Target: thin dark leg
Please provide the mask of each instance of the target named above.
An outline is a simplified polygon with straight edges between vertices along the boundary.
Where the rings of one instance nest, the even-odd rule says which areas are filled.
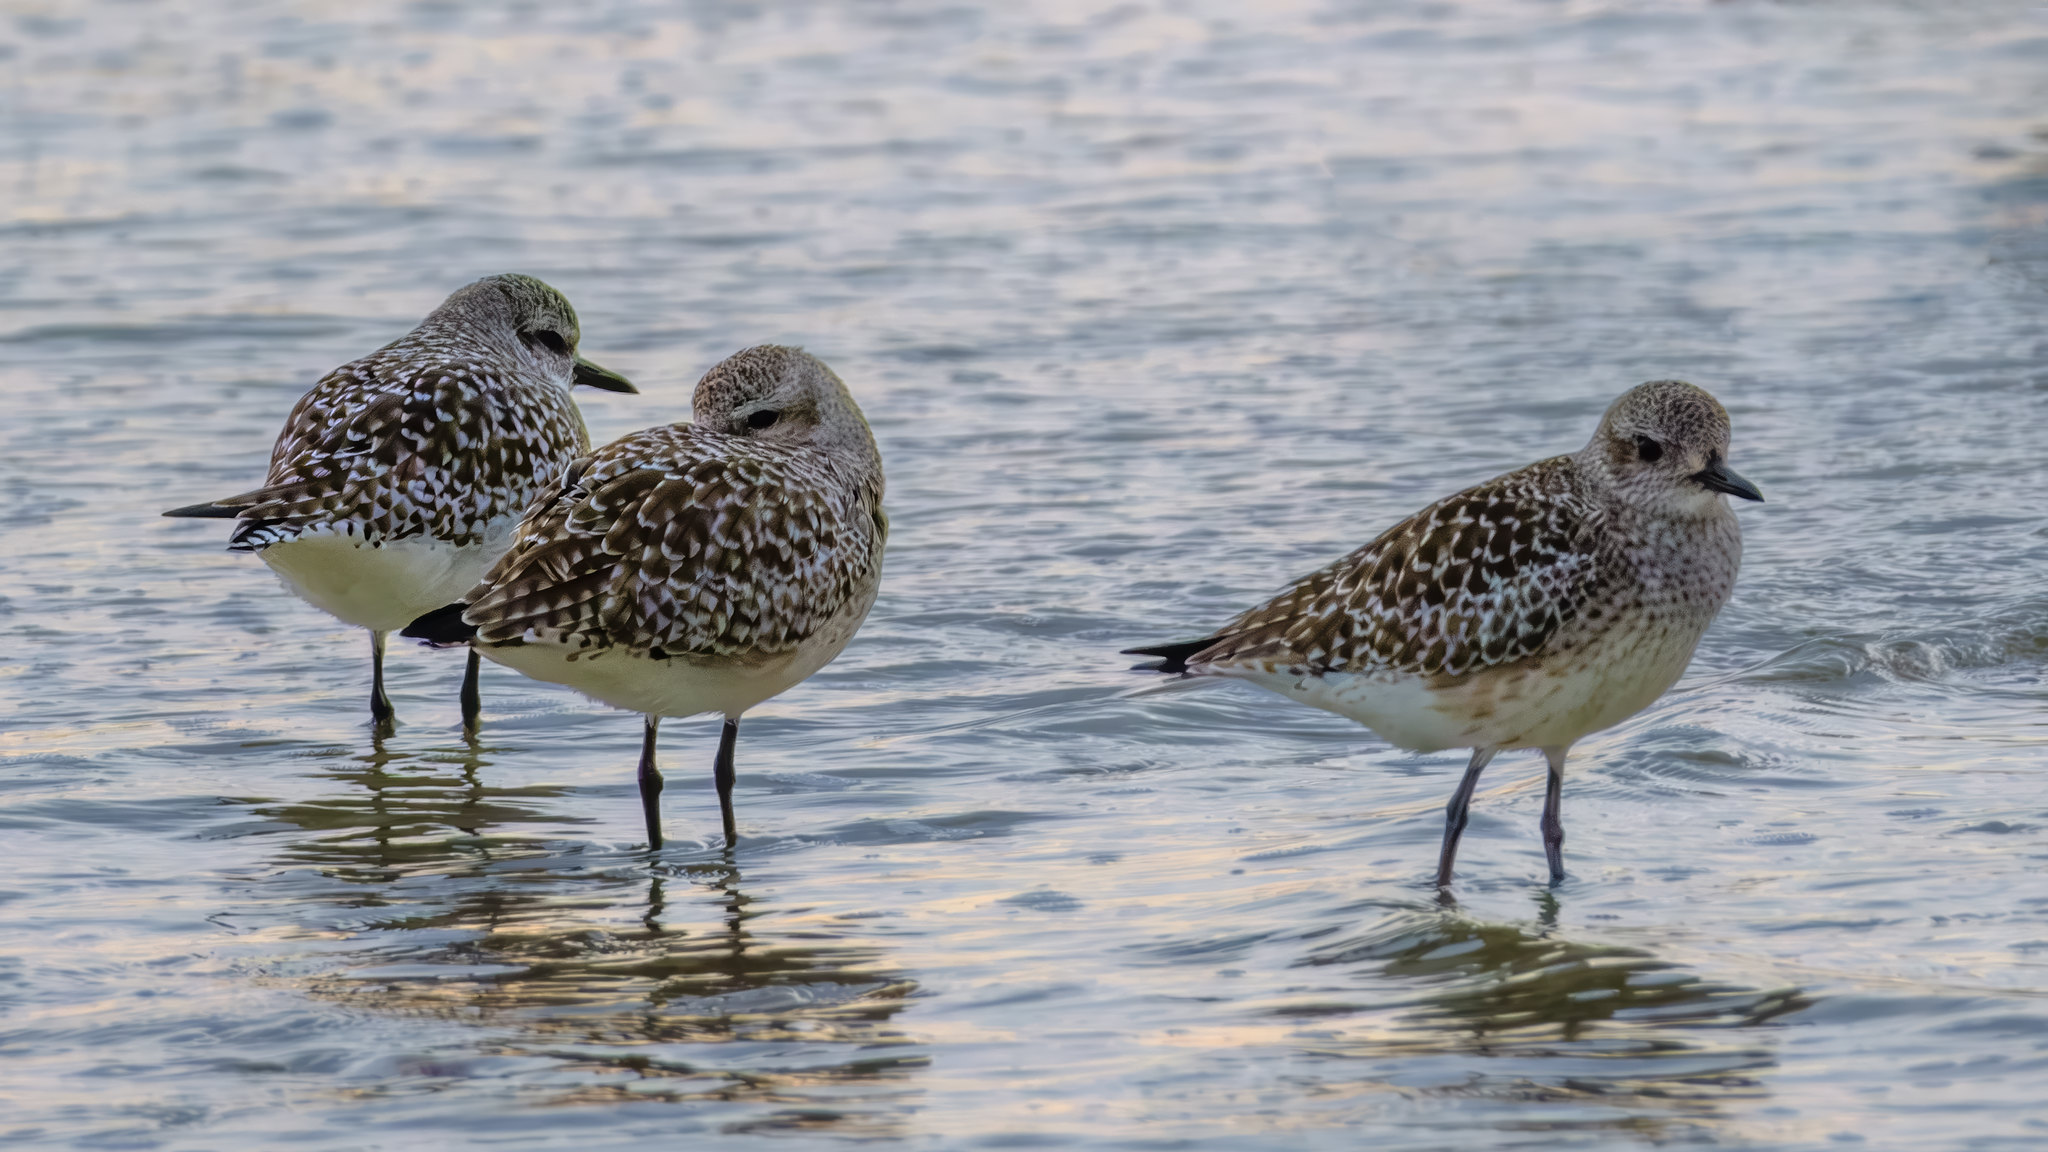
[[[659,798],[664,786],[664,781],[656,765],[656,748],[659,717],[650,715],[645,718],[645,726],[642,755],[639,766],[638,778],[650,849],[660,849],[663,844]]]
[[[1496,750],[1489,748],[1473,749],[1464,777],[1446,808],[1446,825],[1441,849],[1437,883],[1440,888],[1448,886],[1451,882],[1454,862],[1460,839],[1467,826],[1469,818],[1469,805],[1482,772],[1493,757]]]
[[[380,724],[388,723],[395,717],[395,711],[384,689],[384,662],[387,632],[381,631],[372,631],[371,636],[373,655],[373,686],[370,703],[373,720]]]
[[[468,653],[465,675],[461,691],[461,702],[462,716],[465,728],[474,729],[478,724],[481,709],[480,692],[480,653],[473,646]]]
[[[1552,886],[1561,883],[1565,877],[1562,852],[1565,835],[1561,819],[1561,793],[1564,767],[1568,748],[1545,748],[1544,752],[1548,765],[1545,806],[1541,820],[1541,827]]]
[[[714,766],[714,778],[719,798],[727,848],[736,847],[737,837],[732,795],[735,779],[734,750],[738,729],[738,718],[726,718],[722,729],[718,751]]]

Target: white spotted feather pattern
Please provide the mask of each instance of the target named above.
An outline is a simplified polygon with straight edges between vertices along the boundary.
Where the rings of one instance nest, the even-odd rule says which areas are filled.
[[[499,356],[487,362],[480,349],[423,329],[330,373],[298,402],[275,446],[265,486],[217,503],[243,507],[229,547],[246,552],[309,535],[339,534],[374,543],[424,536],[464,546],[480,543],[489,524],[515,516],[575,457],[589,450],[588,432],[565,386]]]
[[[1551,881],[1563,879],[1562,783],[1566,757],[1575,741],[1634,716],[1675,683],[1735,582],[1742,552],[1740,527],[1725,498],[1763,499],[1758,489],[1726,466],[1730,422],[1718,400],[1688,383],[1666,380],[1641,384],[1610,405],[1591,441],[1576,454],[1544,460],[1437,501],[1363,547],[1295,583],[1203,639],[1126,650],[1165,658],[1150,671],[1241,680],[1358,721],[1398,747],[1424,752],[1463,746],[1474,751],[1447,811],[1436,884],[1448,886],[1480,773],[1502,748],[1541,748],[1549,764],[1541,828]]]
[[[539,642],[580,650],[619,648],[657,659],[674,656],[764,658],[792,651],[872,589],[879,572],[886,530],[879,471],[853,467],[828,455],[685,424],[651,428],[622,438],[575,464],[529,511],[508,551],[479,586],[463,616],[484,644]]]
[[[1620,574],[1621,558],[1605,531],[1607,512],[1574,482],[1574,459],[1568,456],[1546,460],[1446,498],[1405,519],[1369,544],[1295,582],[1268,602],[1237,616],[1188,662],[1313,676],[1333,671],[1455,677],[1542,653]]]

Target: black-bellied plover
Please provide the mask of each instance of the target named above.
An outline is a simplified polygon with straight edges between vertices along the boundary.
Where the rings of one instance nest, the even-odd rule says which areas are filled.
[[[694,421],[632,433],[579,460],[528,510],[511,549],[461,601],[420,618],[402,634],[438,644],[468,643],[497,663],[646,717],[639,781],[650,846],[661,846],[656,738],[660,718],[716,713],[725,717],[713,770],[728,848],[738,840],[731,798],[738,719],[747,709],[800,683],[838,655],[861,625],[877,594],[886,529],[880,451],[847,386],[824,363],[796,348],[763,345],[728,357],[703,377],[693,394]]]
[[[1243,680],[1355,720],[1397,746],[1418,752],[1469,746],[1473,755],[1449,804],[1436,881],[1447,886],[1472,795],[1486,763],[1501,749],[1538,747],[1549,763],[1541,826],[1552,883],[1563,879],[1560,785],[1571,744],[1639,712],[1677,681],[1703,633],[1732,590],[1741,557],[1740,527],[1723,494],[1761,501],[1759,490],[1728,467],[1729,419],[1707,392],[1680,381],[1656,381],[1633,388],[1612,404],[1586,448],[1522,468],[1429,505],[1353,553],[1303,578],[1203,639],[1127,651],[1164,658],[1152,671]]]
[[[228,548],[255,552],[303,599],[344,622],[370,630],[373,662],[372,715],[381,724],[394,715],[382,682],[386,634],[469,589],[510,545],[511,531],[533,496],[589,448],[588,432],[568,390],[572,383],[633,393],[627,379],[580,358],[577,314],[561,294],[536,278],[514,274],[486,277],[455,292],[410,333],[376,352],[333,370],[297,402],[276,442],[265,486],[236,496],[170,510],[165,516],[237,519]],[[477,659],[471,654],[461,695],[464,721],[473,725],[480,709]]]

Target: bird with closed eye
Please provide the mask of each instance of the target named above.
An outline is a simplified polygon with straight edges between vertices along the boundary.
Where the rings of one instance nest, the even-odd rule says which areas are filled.
[[[645,717],[639,782],[648,841],[663,844],[656,742],[661,719],[711,713],[723,719],[713,771],[727,846],[739,839],[732,798],[739,720],[748,709],[801,683],[837,656],[862,624],[877,594],[887,531],[881,453],[846,384],[821,361],[798,348],[767,345],[739,352],[712,368],[695,387],[692,420],[628,434],[573,464],[528,510],[509,552],[461,600],[420,618],[403,633],[439,645],[467,644],[494,662]]]

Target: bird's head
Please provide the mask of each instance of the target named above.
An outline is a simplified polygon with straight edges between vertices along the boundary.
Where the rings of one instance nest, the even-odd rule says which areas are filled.
[[[1754,501],[1764,499],[1758,488],[1728,467],[1730,423],[1724,407],[1705,390],[1679,380],[1647,382],[1626,392],[1609,407],[1595,435],[1579,459],[1592,471],[1604,477],[1614,491],[1632,506],[1667,515],[1695,516],[1724,505],[1723,494]]]
[[[820,360],[796,347],[764,345],[740,351],[715,365],[697,384],[693,399],[694,420],[703,427],[760,442],[807,447],[880,459],[868,424],[843,381]]]
[[[580,328],[574,308],[560,292],[537,278],[520,274],[502,274],[482,278],[453,293],[428,319],[428,323],[455,327],[485,342],[501,354],[521,360],[540,375],[569,384],[583,385],[610,391],[632,393],[638,390],[624,377],[578,356]]]

